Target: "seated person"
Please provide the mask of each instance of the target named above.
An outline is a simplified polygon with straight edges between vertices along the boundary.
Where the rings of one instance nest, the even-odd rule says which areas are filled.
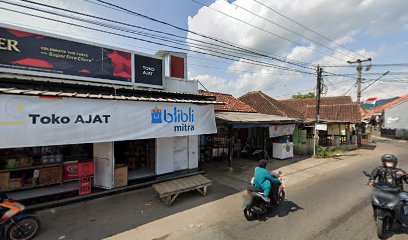
[[[267,160],[260,160],[259,162],[259,166],[255,168],[254,181],[254,186],[257,188],[263,189],[263,197],[266,202],[270,202],[269,195],[271,191],[272,187],[272,185],[280,185],[281,183],[279,179],[273,176],[272,175],[266,168],[267,164]],[[273,189],[277,189],[276,187]]]

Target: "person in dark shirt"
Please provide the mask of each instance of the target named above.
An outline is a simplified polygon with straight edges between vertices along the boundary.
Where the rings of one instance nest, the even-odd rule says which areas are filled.
[[[408,176],[407,172],[399,168],[397,168],[398,162],[398,158],[391,154],[386,154],[382,156],[381,160],[383,164],[382,166],[378,166],[373,170],[369,179],[368,185],[372,185],[375,181],[379,182],[388,183],[392,184],[399,188],[402,192],[404,189],[404,182],[408,184]]]
[[[407,172],[397,167],[398,163],[398,158],[391,154],[384,154],[381,159],[383,166],[378,166],[373,170],[369,179],[368,185],[372,186],[376,180],[378,183],[389,183],[399,188],[402,191],[398,194],[400,199],[403,203],[403,212],[406,218],[408,215],[408,193],[404,191],[404,182],[408,184],[408,176]]]

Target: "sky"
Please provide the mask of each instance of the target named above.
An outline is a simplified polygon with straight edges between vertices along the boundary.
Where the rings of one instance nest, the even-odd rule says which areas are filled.
[[[291,0],[214,0],[131,0],[104,0],[106,1],[190,31],[186,32],[165,24],[161,24],[133,15],[102,6],[95,0],[42,0],[37,2],[75,11],[174,34],[184,38],[176,38],[189,46],[182,46],[183,50],[100,32],[0,9],[0,24],[9,24],[109,45],[151,54],[159,50],[166,50],[188,52],[188,79],[199,80],[209,91],[228,93],[238,97],[250,91],[262,91],[274,98],[281,99],[289,98],[294,94],[301,92],[314,91],[316,83],[316,75],[271,68],[270,64],[314,74],[317,63],[322,66],[347,65],[347,61],[366,58],[372,58],[373,67],[368,71],[363,71],[363,78],[368,79],[363,89],[384,73],[390,71],[387,75],[368,87],[362,94],[362,100],[370,97],[387,98],[408,94],[408,66],[375,66],[375,64],[408,63],[408,1],[404,0],[377,1],[373,0]],[[323,67],[324,75],[324,82],[327,87],[326,96],[351,95],[355,100],[356,92],[356,67]],[[191,32],[216,38],[258,52],[262,52],[264,56],[245,56],[241,55],[233,60],[223,59],[197,53],[193,51],[210,52],[196,47],[197,40],[211,44],[219,43]],[[0,0],[0,8],[6,8],[53,19],[90,26],[81,22],[4,3]],[[10,0],[6,2],[34,7],[64,14],[68,13],[34,5],[21,0]],[[245,63],[248,58],[262,63],[263,66]],[[117,33],[121,32],[98,26],[97,28]],[[226,52],[226,48],[215,47],[211,49]],[[333,76],[334,73],[348,76]],[[298,62],[304,64],[300,68]]]

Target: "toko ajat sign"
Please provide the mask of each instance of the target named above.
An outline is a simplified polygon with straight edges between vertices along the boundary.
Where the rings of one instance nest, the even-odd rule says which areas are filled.
[[[94,81],[125,84],[132,84],[153,87],[163,87],[163,63],[162,59],[155,56],[146,56],[134,53],[130,51],[81,42],[77,40],[71,40],[34,33],[33,31],[22,31],[10,28],[0,26],[0,72],[7,72],[40,76],[57,77],[83,81]]]
[[[0,95],[0,148],[5,148],[85,143],[90,143],[166,137],[196,135],[216,133],[214,110],[212,105],[205,105],[142,102],[68,98],[45,98],[34,96]]]

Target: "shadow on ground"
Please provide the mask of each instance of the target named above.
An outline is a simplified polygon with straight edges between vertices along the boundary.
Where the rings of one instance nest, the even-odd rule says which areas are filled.
[[[267,213],[261,216],[256,220],[261,221],[266,221],[269,219],[277,217],[285,217],[289,215],[291,213],[304,210],[304,209],[292,201],[285,201],[281,206],[274,208]]]
[[[378,145],[372,144],[363,144],[361,147],[361,149],[370,150],[375,150],[377,146]]]
[[[237,190],[225,185],[215,183],[208,188],[207,196],[203,197],[198,191],[187,192],[179,195],[171,207],[167,207],[158,199],[158,195],[151,187],[106,197],[89,201],[36,212],[42,223],[42,228],[37,239],[67,239],[71,240],[96,239],[103,239],[165,217],[220,199],[238,192]]]

